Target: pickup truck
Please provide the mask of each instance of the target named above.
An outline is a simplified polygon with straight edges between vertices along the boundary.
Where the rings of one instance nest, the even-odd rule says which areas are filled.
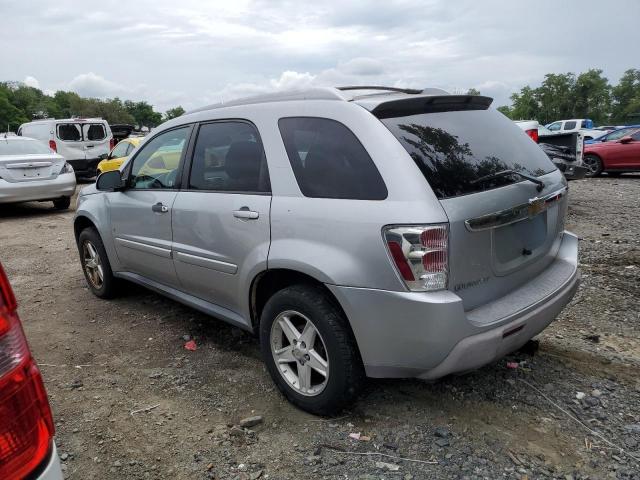
[[[554,133],[534,120],[515,121],[515,123],[536,142],[568,180],[583,179],[588,171],[583,162],[583,152],[584,138],[581,132],[561,133]]]
[[[596,129],[592,120],[590,119],[569,119],[565,120],[559,120],[546,125],[547,129],[554,133],[568,133],[579,132],[583,134],[584,140],[590,140],[595,139],[607,133],[607,131]]]

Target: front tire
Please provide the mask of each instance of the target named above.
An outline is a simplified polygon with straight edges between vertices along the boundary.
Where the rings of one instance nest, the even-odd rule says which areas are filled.
[[[593,177],[597,176],[601,174],[603,170],[603,164],[601,159],[596,155],[589,154],[585,156],[583,161],[585,165],[588,169],[588,172],[584,175],[587,177]]]
[[[54,200],[53,199],[54,208],[58,210],[65,210],[69,208],[71,203],[71,198],[69,197],[62,197],[62,198]]]
[[[92,293],[98,297],[104,299],[113,298],[117,292],[117,280],[113,275],[107,255],[102,241],[97,231],[93,228],[86,228],[80,234],[78,240],[78,246],[80,255],[80,259],[88,286]]]
[[[262,312],[260,323],[260,340],[263,357],[270,375],[280,390],[291,403],[308,412],[320,415],[330,415],[339,411],[355,399],[363,383],[364,371],[358,349],[345,317],[340,310],[318,286],[294,285],[278,292],[269,299]]]

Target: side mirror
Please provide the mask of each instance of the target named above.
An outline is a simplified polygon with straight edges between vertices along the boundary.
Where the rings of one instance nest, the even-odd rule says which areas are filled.
[[[118,170],[112,170],[103,173],[98,176],[96,183],[96,189],[100,191],[118,191],[124,188],[125,184],[122,178],[122,173]]]
[[[633,138],[630,136],[625,136],[620,139],[620,143],[627,144],[625,143],[629,143],[633,141]]]

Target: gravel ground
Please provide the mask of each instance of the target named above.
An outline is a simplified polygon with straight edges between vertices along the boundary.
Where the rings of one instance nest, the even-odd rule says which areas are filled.
[[[44,375],[56,421],[58,445],[67,479],[169,478],[174,479],[283,479],[316,478],[370,479],[481,478],[640,479],[640,210],[640,174],[617,178],[606,177],[570,183],[571,203],[567,227],[580,236],[583,282],[575,299],[538,340],[514,355],[472,373],[429,384],[411,380],[371,381],[355,406],[337,418],[317,418],[295,409],[276,391],[262,363],[257,342],[248,334],[133,285],[124,296],[112,301],[100,301],[85,286],[72,233],[72,212],[58,213],[45,204],[0,207],[0,257],[14,285],[27,335]],[[239,427],[242,419],[260,415],[255,426]],[[199,347],[195,352],[184,350],[184,342],[193,339]],[[517,362],[517,369],[507,368],[507,361]],[[359,432],[360,440],[348,437]]]

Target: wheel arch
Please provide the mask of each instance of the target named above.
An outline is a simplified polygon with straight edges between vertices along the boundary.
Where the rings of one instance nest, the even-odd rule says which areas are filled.
[[[74,235],[77,243],[80,234],[84,229],[89,228],[93,228],[99,232],[99,231],[94,221],[87,216],[83,215],[79,215],[74,220]]]

